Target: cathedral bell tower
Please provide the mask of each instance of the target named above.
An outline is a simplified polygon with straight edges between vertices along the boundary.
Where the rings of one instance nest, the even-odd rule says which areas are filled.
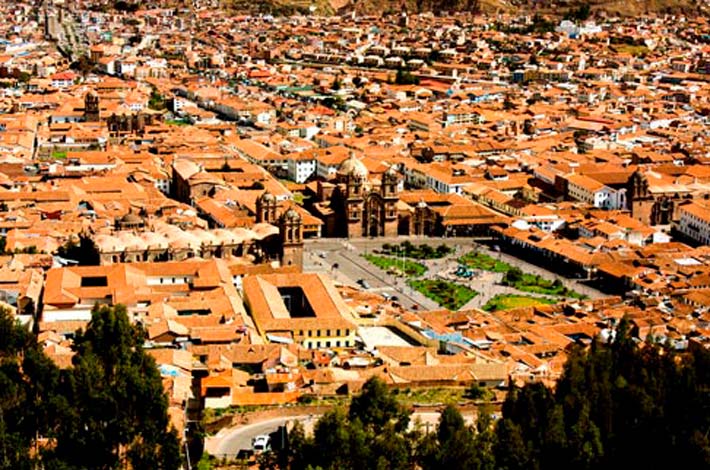
[[[277,215],[277,202],[275,196],[267,191],[262,194],[257,200],[256,205],[256,219],[257,223],[267,223],[276,224]]]
[[[99,95],[92,91],[89,91],[84,98],[84,120],[87,122],[100,122],[100,110]]]
[[[279,233],[281,244],[281,266],[297,266],[302,270],[303,262],[303,223],[300,214],[291,207],[279,218]]]

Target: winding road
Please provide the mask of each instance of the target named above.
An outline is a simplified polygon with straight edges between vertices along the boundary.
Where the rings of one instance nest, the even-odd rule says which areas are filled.
[[[221,430],[215,435],[205,439],[205,451],[211,455],[218,457],[234,457],[241,449],[251,449],[253,438],[259,435],[275,433],[281,425],[291,426],[295,421],[301,422],[306,432],[311,432],[320,415],[311,414],[274,418],[259,422]],[[435,430],[439,419],[440,413],[436,411],[420,411],[412,414],[409,427],[422,426],[427,432]],[[475,418],[474,413],[464,413],[464,418],[467,424],[472,424]]]

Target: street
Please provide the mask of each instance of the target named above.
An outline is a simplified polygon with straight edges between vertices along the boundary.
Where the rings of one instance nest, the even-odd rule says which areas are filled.
[[[229,429],[224,429],[214,436],[208,437],[205,441],[205,451],[211,454],[219,457],[224,456],[234,456],[242,449],[252,449],[252,439],[258,435],[269,434],[276,431],[279,427],[296,421],[300,421],[308,431],[320,416],[314,415],[296,416],[275,418],[260,422]]]
[[[258,435],[270,434],[277,431],[280,426],[292,424],[296,421],[300,421],[307,433],[311,432],[320,415],[303,415],[275,418],[260,422],[236,427],[223,429],[215,435],[205,439],[205,451],[211,455],[218,457],[234,457],[242,449],[252,449],[252,439]],[[410,428],[414,429],[416,426],[420,426],[428,432],[435,430],[441,413],[435,411],[413,412],[410,422]],[[475,416],[470,411],[463,415],[467,424],[473,424]]]

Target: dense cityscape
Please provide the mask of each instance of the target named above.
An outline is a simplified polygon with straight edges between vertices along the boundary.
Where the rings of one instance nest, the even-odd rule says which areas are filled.
[[[377,15],[331,2],[298,2],[256,14],[216,0],[117,2],[48,0],[36,2],[0,2],[0,469],[25,469],[508,469],[668,467],[710,468],[710,16],[667,11],[621,17],[585,4],[554,14],[541,8],[484,12],[416,12],[407,7]]]

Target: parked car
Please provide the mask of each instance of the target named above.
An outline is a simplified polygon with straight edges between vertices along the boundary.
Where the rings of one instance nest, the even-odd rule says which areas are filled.
[[[365,289],[370,289],[371,287],[369,283],[364,279],[359,279],[357,282],[359,285]]]
[[[271,439],[269,435],[257,435],[252,442],[252,447],[255,452],[266,452],[271,450]]]

